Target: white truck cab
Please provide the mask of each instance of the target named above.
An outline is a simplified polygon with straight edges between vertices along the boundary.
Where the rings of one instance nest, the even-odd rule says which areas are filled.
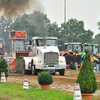
[[[26,74],[31,74],[38,75],[36,74],[40,71],[44,71],[44,70],[48,71],[53,74],[58,71],[60,75],[64,75],[65,70],[66,66],[65,59],[63,56],[60,56],[59,51],[57,44],[57,38],[55,37],[33,37],[30,41],[30,43],[32,51],[32,57],[24,57],[23,60],[23,73]]]

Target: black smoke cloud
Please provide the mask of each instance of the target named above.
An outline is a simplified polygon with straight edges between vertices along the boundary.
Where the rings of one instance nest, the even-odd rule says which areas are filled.
[[[25,13],[25,11],[30,9],[36,7],[39,2],[36,2],[39,0],[0,0],[0,11],[2,11],[3,12],[5,16],[10,17],[18,17],[16,16],[23,14],[21,13]]]

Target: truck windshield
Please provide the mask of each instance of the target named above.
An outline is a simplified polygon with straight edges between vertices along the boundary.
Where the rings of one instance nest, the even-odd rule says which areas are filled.
[[[68,44],[66,45],[65,46],[65,51],[72,51],[72,44]]]
[[[77,53],[81,52],[81,45],[79,44],[69,44],[65,45],[65,50],[68,51],[75,51],[73,52]]]
[[[73,46],[73,50],[76,54],[77,53],[81,52],[81,45],[79,44],[74,44]]]
[[[25,49],[24,41],[20,40],[15,40],[13,46],[14,44],[14,51],[24,51]]]
[[[37,46],[45,46],[43,45],[50,46],[57,46],[57,39],[36,39],[36,42]]]

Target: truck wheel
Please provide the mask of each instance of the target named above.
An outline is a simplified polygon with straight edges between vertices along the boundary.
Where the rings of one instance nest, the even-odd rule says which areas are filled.
[[[64,75],[65,71],[65,69],[61,69],[59,72],[60,75]]]
[[[37,69],[35,68],[35,64],[34,66],[33,75],[37,75]]]
[[[55,75],[55,71],[54,73],[50,73],[53,75]]]
[[[37,75],[37,68],[36,70],[34,63],[33,65],[33,61],[32,59],[31,66],[31,72],[33,75]]]
[[[32,75],[32,71],[31,70],[27,70],[27,74],[30,75]]]
[[[23,74],[27,74],[27,71],[25,69],[25,61],[23,59]]]

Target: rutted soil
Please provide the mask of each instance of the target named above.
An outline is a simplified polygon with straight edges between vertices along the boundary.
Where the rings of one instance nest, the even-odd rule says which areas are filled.
[[[66,71],[64,76],[60,76],[59,73],[56,73],[56,75],[53,75],[54,82],[53,83],[52,85],[51,83],[51,89],[55,89],[66,93],[73,94],[74,92],[74,83],[75,83],[79,72],[67,71]],[[28,81],[29,85],[30,86],[34,88],[41,88],[39,84],[38,85],[37,76],[33,75],[29,75],[17,74],[10,73],[8,78],[7,81],[9,82],[18,84],[23,85],[24,81],[24,77],[28,77]],[[100,98],[100,74],[96,74],[98,73],[94,74],[96,75],[98,85],[98,89],[93,95],[93,97],[98,98]]]

